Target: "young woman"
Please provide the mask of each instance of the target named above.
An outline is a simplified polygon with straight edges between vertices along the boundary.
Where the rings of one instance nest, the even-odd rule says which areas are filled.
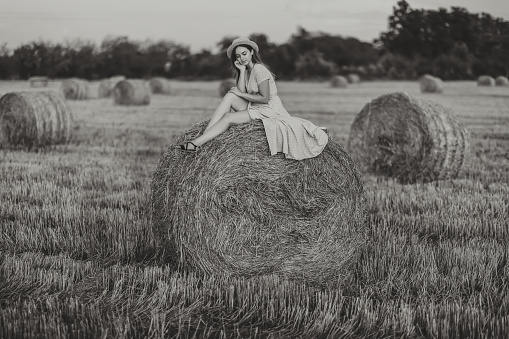
[[[246,38],[236,38],[227,49],[227,56],[230,58],[236,74],[237,86],[230,89],[216,109],[202,135],[181,145],[176,145],[177,149],[188,152],[198,152],[199,147],[227,130],[231,125],[246,123],[253,119],[259,119],[263,122],[271,154],[284,153],[287,158],[299,160],[316,156],[321,153],[328,141],[328,137],[322,128],[318,127],[309,121],[289,115],[277,94],[277,90],[273,75],[260,59],[258,44]]]

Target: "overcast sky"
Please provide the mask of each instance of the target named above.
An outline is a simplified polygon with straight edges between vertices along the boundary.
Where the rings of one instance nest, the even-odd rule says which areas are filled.
[[[135,0],[0,0],[0,44],[6,42],[11,49],[25,43],[41,39],[45,41],[58,42],[78,38],[92,41],[98,44],[108,35],[118,36],[122,35],[134,40],[152,40],[165,39],[189,46],[192,53],[204,49],[215,49],[217,42],[226,36],[245,36],[255,33],[265,33],[271,42],[280,43],[286,42],[299,26],[313,32],[320,31],[333,35],[351,36],[369,42],[378,37],[381,32],[387,30],[387,18],[392,12],[392,7],[396,5],[397,0]],[[412,8],[436,9],[443,7],[448,9],[452,6],[465,7],[469,11],[475,13],[486,12],[509,21],[509,0],[407,0]]]

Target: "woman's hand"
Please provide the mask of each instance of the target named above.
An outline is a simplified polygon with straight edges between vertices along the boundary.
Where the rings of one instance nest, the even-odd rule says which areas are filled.
[[[238,60],[234,62],[235,66],[241,71],[245,70],[246,69],[246,65],[241,64]]]
[[[240,96],[241,92],[242,93],[238,87],[232,87],[229,91],[229,92],[234,94],[238,96]]]

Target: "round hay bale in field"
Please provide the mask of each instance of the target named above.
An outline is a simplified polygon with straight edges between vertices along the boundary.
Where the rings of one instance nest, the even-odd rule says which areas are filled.
[[[353,84],[359,84],[361,81],[359,75],[355,74],[349,74],[347,77],[347,79],[348,83]]]
[[[73,118],[71,110],[62,96],[57,92],[16,92],[8,93],[0,98],[0,148],[10,148],[15,146],[36,147],[55,144],[66,143],[71,139],[72,125]]]
[[[118,82],[114,88],[114,100],[116,104],[121,105],[148,105],[150,102],[150,90],[147,84],[144,80],[136,79],[129,79]]]
[[[486,86],[490,87],[495,86],[495,79],[490,76],[483,75],[478,78],[477,83],[478,86]]]
[[[149,84],[152,93],[157,94],[171,94],[171,85],[167,78],[158,77],[150,79]]]
[[[67,79],[62,82],[61,87],[63,94],[66,99],[75,100],[84,100],[88,99],[89,95],[89,85],[88,81],[80,79],[74,78],[70,78],[72,79]]]
[[[451,110],[431,101],[414,98],[405,93],[391,93],[377,98],[366,104],[356,117],[351,127],[348,143],[348,150],[362,171],[394,178],[403,183],[426,182],[435,180],[456,178],[464,163],[469,150],[469,133]]]
[[[159,161],[151,182],[151,203],[153,226],[158,239],[167,239],[166,247],[174,252],[183,266],[212,274],[247,276],[274,274],[315,284],[336,284],[351,273],[352,265],[358,260],[359,250],[365,240],[365,201],[361,176],[351,158],[341,145],[331,139],[320,156],[299,161],[286,159],[282,154],[271,156],[262,121],[256,120],[234,127],[203,146],[197,154],[183,153],[170,146]],[[177,144],[201,134],[207,124],[205,120],[176,138]]]
[[[48,85],[49,79],[45,76],[33,76],[35,77],[31,77],[27,80],[30,82],[30,86],[33,87],[47,87]]]
[[[219,95],[222,97],[224,97],[229,90],[233,87],[237,86],[236,82],[232,79],[228,79],[221,82],[219,88]]]
[[[126,78],[122,76],[116,76],[108,79],[105,79],[101,81],[98,87],[98,97],[101,98],[107,98],[112,96],[114,87],[115,87],[118,82],[123,80]]]
[[[509,86],[509,79],[507,77],[503,76],[498,76],[495,80],[495,82],[496,86],[507,87]]]
[[[421,93],[443,93],[443,83],[441,79],[427,74],[426,74],[420,78],[420,87]]]
[[[346,88],[348,85],[348,81],[345,77],[341,76],[337,75],[339,76],[334,76],[331,80],[331,87],[338,88]]]

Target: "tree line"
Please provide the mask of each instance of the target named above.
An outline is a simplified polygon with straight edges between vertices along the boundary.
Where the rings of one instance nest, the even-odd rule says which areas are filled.
[[[449,11],[443,8],[436,10],[413,9],[405,0],[399,0],[388,19],[388,29],[371,43],[359,41],[355,38],[330,35],[322,32],[309,32],[300,26],[286,43],[278,44],[271,42],[265,34],[252,34],[248,37],[259,44],[262,57],[279,79],[326,79],[333,75],[355,73],[365,78],[414,79],[426,72],[447,80],[472,79],[482,74],[496,76],[509,74],[509,22],[486,13],[474,14],[461,7],[452,7]],[[28,43],[11,50],[4,44],[0,45],[0,79],[27,79],[32,76],[46,76],[52,78],[62,78],[77,77],[91,80],[123,75],[129,78],[148,78],[156,76],[164,76],[169,78],[210,80],[231,77],[231,65],[226,57],[225,51],[235,36],[224,37],[217,44],[217,52],[206,50],[191,54],[188,46],[171,40],[147,41],[134,41],[125,36],[107,36],[99,46],[91,42],[78,39],[61,43],[38,41]]]

